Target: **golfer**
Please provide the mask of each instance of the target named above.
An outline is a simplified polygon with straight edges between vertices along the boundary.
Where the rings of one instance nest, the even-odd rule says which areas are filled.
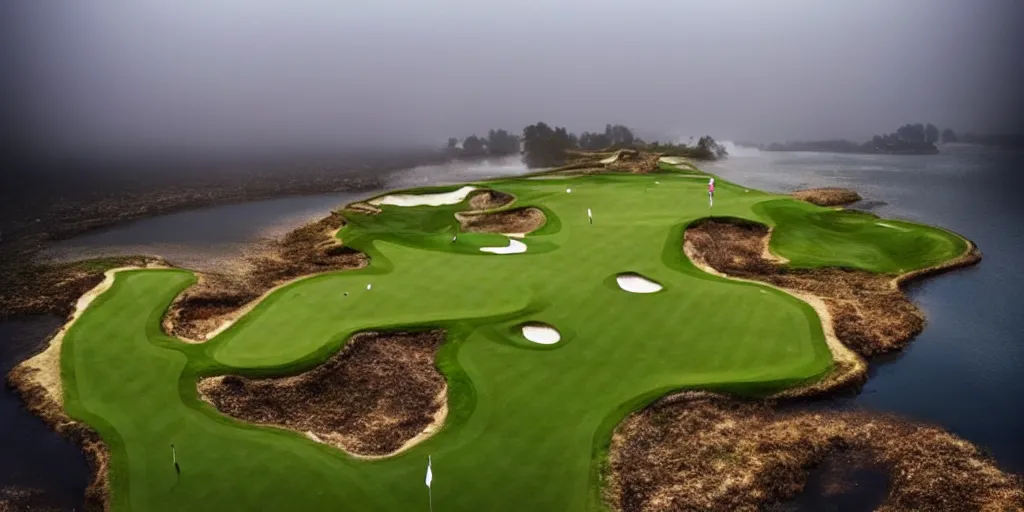
[[[715,184],[714,178],[710,178],[708,184],[709,204],[709,208],[713,206],[713,199]]]

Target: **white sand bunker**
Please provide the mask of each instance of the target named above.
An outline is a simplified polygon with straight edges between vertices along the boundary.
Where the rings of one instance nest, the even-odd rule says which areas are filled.
[[[687,159],[683,157],[660,157],[658,162],[660,162],[672,165],[677,165],[687,163]]]
[[[469,186],[465,186],[451,192],[428,194],[396,194],[383,196],[369,201],[372,206],[389,205],[409,207],[416,206],[436,206],[457,204],[463,202],[472,191],[477,190],[477,187]]]
[[[616,276],[616,282],[621,289],[632,293],[654,293],[664,289],[661,285],[638,274],[632,273],[623,273]]]
[[[604,164],[608,164],[613,163],[617,161],[619,156],[619,153],[617,153],[611,156],[600,160],[600,163]]]
[[[514,254],[526,252],[527,246],[521,241],[509,238],[509,245],[505,247],[481,247],[480,250],[484,252],[499,254]]]
[[[540,344],[553,344],[560,341],[560,333],[554,328],[548,325],[539,323],[531,323],[522,326],[522,335],[528,340]]]

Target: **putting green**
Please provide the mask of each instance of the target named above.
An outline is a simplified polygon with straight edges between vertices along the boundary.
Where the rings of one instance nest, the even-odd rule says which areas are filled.
[[[525,238],[526,254],[487,255],[478,248],[508,245],[505,236],[465,233],[452,242],[457,223],[452,215],[468,205],[409,207],[385,206],[378,216],[345,213],[350,222],[340,233],[346,244],[372,256],[367,269],[327,274],[298,281],[273,293],[236,324],[204,345],[187,345],[162,334],[159,320],[174,296],[195,281],[191,273],[179,270],[141,270],[118,273],[112,288],[97,299],[67,333],[61,356],[67,413],[97,429],[111,449],[112,506],[121,510],[428,510],[424,477],[427,455],[433,458],[433,503],[435,510],[599,510],[600,468],[612,429],[627,413],[661,395],[682,388],[717,388],[742,393],[768,392],[822,377],[833,367],[817,315],[808,305],[775,289],[713,277],[695,268],[680,250],[685,225],[708,214],[705,175],[685,174],[674,169],[657,175],[606,175],[569,178],[499,180],[478,184],[516,195],[515,207],[534,206],[545,211],[548,224]],[[211,374],[278,375],[306,370],[326,360],[360,329],[437,327],[449,330],[436,362],[448,380],[450,413],[442,431],[396,457],[363,461],[292,432],[249,425],[223,416],[196,397],[196,379]],[[965,242],[943,230],[901,222],[879,227],[876,219],[839,213],[718,181],[714,214],[746,218],[776,226],[773,249],[798,265],[841,265],[877,271],[918,268],[960,255]],[[521,337],[519,326],[528,321],[546,322],[562,334],[559,343],[540,346]],[[614,278],[621,272],[636,272],[664,286],[658,293],[636,294],[620,290]],[[179,476],[170,462],[173,442],[181,469]]]

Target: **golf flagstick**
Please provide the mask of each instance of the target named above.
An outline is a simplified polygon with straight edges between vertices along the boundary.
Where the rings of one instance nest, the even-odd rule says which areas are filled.
[[[425,483],[428,488],[428,498],[429,508],[430,512],[432,512],[432,486],[431,488],[432,479],[431,458],[428,454],[428,465],[425,479]]]

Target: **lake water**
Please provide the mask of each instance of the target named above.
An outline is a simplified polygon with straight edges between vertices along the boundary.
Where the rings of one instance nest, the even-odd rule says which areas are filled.
[[[1020,266],[1024,242],[1024,205],[1018,197],[1024,183],[1024,153],[945,145],[941,154],[930,156],[842,155],[818,153],[769,153],[735,147],[729,159],[703,167],[725,179],[768,191],[784,192],[803,187],[840,186],[856,189],[866,200],[859,206],[880,215],[940,225],[976,241],[985,256],[981,265],[933,278],[914,286],[911,295],[929,316],[925,331],[902,353],[871,361],[871,378],[858,396],[832,400],[817,407],[854,408],[891,412],[946,428],[988,450],[1005,470],[1024,473],[1024,316],[1018,311],[1024,302],[1024,270]],[[50,250],[53,257],[78,257],[102,254],[155,253],[194,269],[237,254],[241,247],[261,238],[277,236],[346,203],[384,191],[380,189],[348,194],[296,197],[208,208],[147,219],[61,242]],[[18,400],[6,389],[0,400],[0,488],[13,484],[40,488],[53,496],[54,503],[65,508],[79,504],[89,474],[80,452],[18,406]],[[493,162],[428,166],[388,174],[386,189],[461,182],[525,173],[526,169],[513,158]],[[42,338],[60,323],[56,318],[45,317],[0,324],[0,368],[6,372],[13,364],[39,349]],[[812,510],[824,502],[803,496],[793,504],[797,509]],[[869,494],[863,503],[874,503]]]
[[[1024,189],[1024,152],[991,150],[967,145],[946,145],[938,156],[845,155],[818,153],[778,153],[739,149],[729,159],[705,167],[728,180],[761,189],[782,192],[804,187],[839,186],[858,190],[874,214],[932,224],[950,229],[976,242],[983,254],[983,262],[973,267],[930,278],[911,287],[910,296],[927,314],[926,329],[903,352],[870,361],[870,380],[856,397],[835,400],[827,406],[891,412],[920,421],[937,424],[988,450],[1003,469],[1024,474],[1024,317],[1019,311],[1024,300],[1024,204],[1017,195]]]
[[[343,193],[290,197],[210,207],[149,218],[57,242],[47,249],[44,254],[54,259],[67,260],[100,256],[145,254],[162,256],[174,265],[202,271],[214,270],[236,257],[248,245],[261,239],[278,237],[301,225],[323,217],[329,212],[346,204],[394,189],[431,185],[454,184],[496,177],[522,174],[528,171],[517,157],[476,162],[456,162],[418,167],[384,174],[383,187]]]

